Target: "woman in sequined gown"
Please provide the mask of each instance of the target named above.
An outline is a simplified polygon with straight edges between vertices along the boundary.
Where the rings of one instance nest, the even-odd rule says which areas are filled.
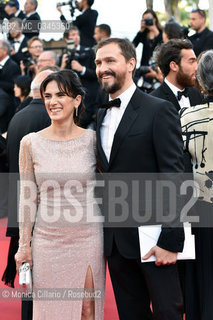
[[[63,70],[49,75],[41,85],[41,92],[48,113],[51,119],[51,126],[36,133],[28,134],[22,139],[20,149],[20,170],[21,184],[19,217],[20,221],[20,231],[19,248],[15,257],[18,270],[22,262],[29,262],[32,268],[34,297],[33,304],[33,320],[66,320],[70,319],[77,320],[103,320],[104,308],[104,296],[105,268],[103,252],[103,233],[100,212],[93,196],[96,163],[95,158],[95,133],[91,130],[84,130],[76,125],[77,112],[84,92],[76,74],[69,70]],[[36,210],[37,196],[37,189],[40,194],[40,202]]]

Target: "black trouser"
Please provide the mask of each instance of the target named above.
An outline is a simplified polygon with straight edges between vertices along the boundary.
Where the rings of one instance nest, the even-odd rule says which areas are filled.
[[[33,301],[31,300],[22,300],[22,314],[21,319],[24,320],[32,320],[33,310]]]
[[[116,300],[120,320],[148,320],[152,319],[159,320],[181,320],[183,317],[183,302],[177,269],[176,265],[163,266],[157,267],[153,262],[141,263],[140,261],[132,259],[127,259],[121,256],[114,242],[112,254],[108,259],[108,264]],[[150,308],[150,301],[152,303],[153,313]]]

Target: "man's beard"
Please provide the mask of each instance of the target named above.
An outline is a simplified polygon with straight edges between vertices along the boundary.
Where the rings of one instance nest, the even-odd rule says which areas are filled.
[[[195,85],[195,79],[191,79],[193,78],[187,74],[184,73],[181,67],[180,67],[176,77],[176,80],[179,85],[185,88],[188,87],[196,86]]]
[[[104,73],[99,75],[98,80],[101,86],[101,89],[107,93],[110,94],[112,94],[120,90],[122,87],[125,81],[125,73],[116,74],[112,71],[107,71]],[[106,82],[102,82],[101,79],[103,75],[109,75],[113,76],[115,80],[113,84],[110,85]]]

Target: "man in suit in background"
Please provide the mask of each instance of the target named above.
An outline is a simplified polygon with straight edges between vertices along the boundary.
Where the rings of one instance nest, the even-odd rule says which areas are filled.
[[[18,64],[21,62],[19,61],[26,59],[26,55],[25,53],[27,50],[27,43],[29,39],[24,36],[22,32],[23,27],[21,19],[13,17],[13,18],[10,19],[10,25],[9,40],[11,44],[12,48],[11,52],[10,53],[11,58]]]
[[[0,88],[10,95],[13,95],[14,81],[15,77],[19,75],[20,73],[20,69],[18,65],[9,56],[11,48],[9,42],[5,40],[0,40]]]
[[[94,39],[95,39],[97,43],[105,39],[110,38],[111,34],[111,29],[109,25],[105,24],[100,24],[95,27],[94,35]]]
[[[24,26],[24,30],[23,34],[29,39],[35,36],[39,36],[40,30],[40,24],[41,20],[39,15],[36,11],[38,4],[37,0],[26,0],[24,6],[24,8],[26,16],[23,21]]]
[[[179,118],[178,112],[172,104],[144,93],[136,87],[133,81],[133,74],[136,64],[136,53],[133,45],[126,39],[111,38],[99,43],[96,50],[96,73],[103,90],[109,94],[110,99],[120,98],[120,108],[113,107],[114,100],[108,109],[101,108],[97,117],[97,158],[101,173],[165,173],[178,173],[183,172],[183,162],[182,158],[183,148]],[[152,319],[152,312],[149,307],[152,300],[154,319],[159,320],[182,320],[183,304],[176,264],[177,252],[183,249],[184,236],[183,228],[162,228],[157,244],[145,255],[144,260],[154,255],[157,262],[141,263],[138,231],[137,227],[122,228],[122,224],[117,227],[107,227],[104,231],[104,247],[107,258],[119,314],[120,320],[143,320]],[[131,208],[128,215],[133,216]],[[146,195],[140,194],[143,199]],[[104,211],[105,217],[109,214]]]
[[[78,15],[74,21],[72,21],[72,25],[76,26],[79,30],[80,31],[81,45],[87,47],[93,47],[95,44],[95,40],[93,37],[97,19],[98,15],[98,13],[96,10],[92,10],[91,8],[94,2],[94,0],[82,0],[80,1],[76,1],[77,8],[81,11],[82,11],[82,14]],[[65,18],[61,9],[60,2],[58,6],[57,4],[57,8],[61,15],[60,18],[62,22],[66,22],[67,24],[67,20]]]
[[[40,131],[50,125],[50,119],[47,113],[42,99],[40,95],[40,83],[53,71],[46,70],[37,75],[31,84],[31,88],[33,99],[29,105],[22,110],[15,114],[11,121],[8,129],[7,142],[7,152],[10,176],[9,183],[8,210],[8,223],[6,236],[11,237],[10,246],[8,256],[8,262],[7,267],[3,276],[3,281],[10,286],[14,286],[14,280],[16,272],[16,266],[14,256],[18,248],[18,244],[19,232],[17,218],[17,186],[19,167],[19,148],[21,139],[28,133]],[[22,301],[22,320],[32,320],[32,301]]]
[[[8,41],[4,40],[0,40],[0,95],[1,99],[0,112],[0,133],[3,133],[7,131],[7,127],[10,120],[15,112],[15,108],[14,91],[13,93],[14,85],[14,79],[21,73],[18,65],[11,59],[9,55],[11,47]]]
[[[189,37],[189,40],[192,42],[194,51],[197,57],[198,57],[201,52],[206,50],[213,49],[213,32],[209,30],[207,26],[206,25],[206,13],[205,11],[198,8],[193,10],[192,11],[190,15],[190,26],[196,33]]]
[[[7,1],[5,5],[4,10],[8,16],[7,18],[9,19],[13,17],[19,18],[19,19],[23,20],[25,17],[25,15],[23,11],[19,9],[20,6],[18,1],[16,0],[9,0],[11,1]]]
[[[196,83],[196,79],[197,61],[191,42],[189,41],[177,39],[173,39],[162,45],[158,55],[158,64],[164,77],[164,80],[160,86],[160,87],[153,91],[150,95],[172,102],[178,111],[182,108],[187,107],[194,106],[201,103],[203,97],[197,88],[194,87]]]

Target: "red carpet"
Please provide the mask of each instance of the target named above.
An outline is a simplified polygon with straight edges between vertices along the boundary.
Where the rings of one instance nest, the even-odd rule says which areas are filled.
[[[8,287],[4,285],[2,281],[0,281],[0,320],[21,320],[21,305],[20,301],[2,301],[2,292],[5,288],[7,290]],[[105,313],[104,320],[119,320],[115,303],[114,296],[109,275],[107,270],[106,281],[106,286],[105,309]],[[7,259],[7,255],[9,243],[9,238],[5,238],[5,231],[7,223],[7,218],[2,218],[4,219],[0,219],[0,278],[1,278],[6,265]],[[16,280],[16,287],[18,286],[17,279]]]

